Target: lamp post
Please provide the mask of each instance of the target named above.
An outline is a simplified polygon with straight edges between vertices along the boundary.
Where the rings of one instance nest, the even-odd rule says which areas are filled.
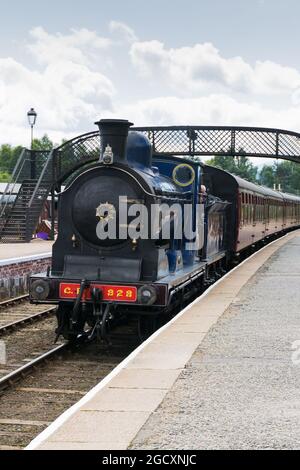
[[[31,127],[31,149],[32,151],[33,143],[33,129],[36,122],[37,116],[37,114],[33,107],[28,111],[27,115],[29,124]]]
[[[31,179],[35,179],[36,175],[36,168],[35,153],[33,150],[33,128],[36,122],[37,116],[37,114],[33,107],[28,111],[27,115],[29,124],[31,128],[31,149],[30,166],[30,170],[31,176],[30,174]]]

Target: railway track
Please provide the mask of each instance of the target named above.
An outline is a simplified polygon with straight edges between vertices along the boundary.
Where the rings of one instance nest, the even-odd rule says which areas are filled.
[[[56,319],[53,314],[53,309],[41,310],[40,306],[39,311],[35,311],[30,315],[27,310],[26,315],[12,322],[6,319],[6,321],[0,328],[0,383],[3,389],[5,382],[5,377],[9,376],[17,378],[18,374],[16,371],[20,370],[20,374],[30,368],[30,364],[34,364],[37,358],[41,357],[50,351],[54,349],[54,332]],[[10,315],[6,313],[8,319]]]
[[[27,294],[24,295],[8,299],[0,302],[0,311],[8,306],[12,306],[12,305],[21,303],[24,301],[29,299],[29,295]]]
[[[45,351],[43,347],[39,345],[35,349],[41,350],[40,354],[35,351],[32,358],[28,358],[31,354],[30,348],[34,345],[40,330],[38,325],[33,333],[30,327],[35,323],[41,322],[42,330],[44,327],[45,320],[50,319],[53,315],[55,307],[51,307],[46,309],[41,306],[34,306],[28,303],[29,295],[20,296],[0,303],[0,393],[16,381],[21,378],[33,368],[61,350],[66,345],[59,345],[57,348],[52,345],[48,345],[48,350]],[[26,331],[21,330],[27,326]],[[53,325],[53,320],[49,323]]]
[[[45,306],[39,305],[33,305],[29,303],[29,295],[25,295],[19,297],[0,302],[0,337],[9,332],[22,326],[42,319],[48,316],[53,315],[55,307],[51,307],[45,308]]]
[[[117,326],[112,334],[113,344],[109,346],[103,343],[93,342],[72,346],[66,343],[53,346],[55,321],[51,316],[33,324],[26,324],[23,328],[13,331],[4,338],[7,342],[8,356],[7,364],[0,367],[0,450],[9,449],[22,449],[39,433],[64,411],[75,403],[124,359],[137,345],[136,323],[130,325],[126,324]]]
[[[60,353],[68,347],[67,343],[63,343],[53,348],[37,357],[24,365],[19,367],[13,371],[9,373],[0,379],[0,394],[6,389],[13,386],[19,380],[23,378],[27,375],[38,366],[54,357],[59,353]]]

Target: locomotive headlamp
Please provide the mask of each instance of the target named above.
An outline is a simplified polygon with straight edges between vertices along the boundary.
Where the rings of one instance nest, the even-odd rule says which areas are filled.
[[[113,159],[114,155],[113,154],[112,148],[108,143],[103,154],[103,160],[102,160],[104,164],[109,165],[113,163]]]
[[[46,281],[42,280],[36,280],[31,284],[30,291],[31,297],[35,300],[43,300],[47,299],[50,290],[49,285]]]
[[[116,210],[113,204],[111,204],[108,202],[104,203],[101,203],[96,209],[96,217],[99,217],[100,221],[107,222],[110,220],[113,220],[116,216]]]
[[[157,294],[155,288],[152,286],[143,285],[145,286],[140,287],[138,291],[138,302],[144,304],[142,305],[146,305],[150,306],[154,304],[157,298]]]

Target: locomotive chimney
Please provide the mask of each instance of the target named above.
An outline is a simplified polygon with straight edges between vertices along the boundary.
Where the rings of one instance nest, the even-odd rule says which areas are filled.
[[[133,124],[127,120],[115,119],[103,119],[98,122],[94,123],[99,126],[100,138],[100,157],[99,161],[107,165],[117,162],[127,164],[126,151],[126,146],[129,129]]]

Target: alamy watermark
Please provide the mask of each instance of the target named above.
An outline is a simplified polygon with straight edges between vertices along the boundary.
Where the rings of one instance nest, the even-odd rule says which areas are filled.
[[[189,250],[196,250],[201,248],[201,240],[199,236],[204,225],[204,204],[199,204],[195,205],[188,203],[184,204],[176,203],[170,205],[166,203],[158,204],[151,204],[148,208],[145,204],[132,202],[125,196],[120,196],[119,201],[118,208],[108,202],[100,204],[96,209],[96,215],[99,219],[96,229],[97,238],[101,240],[114,239],[125,240],[129,238],[133,240],[145,240],[149,239],[154,240],[164,239],[183,240],[187,242],[186,248]]]

